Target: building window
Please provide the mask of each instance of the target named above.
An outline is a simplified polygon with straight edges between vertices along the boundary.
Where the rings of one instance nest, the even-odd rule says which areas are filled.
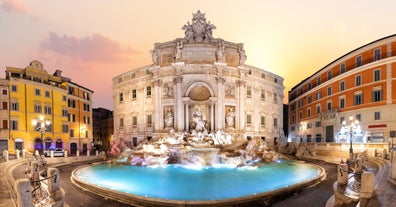
[[[68,116],[68,121],[71,122],[75,122],[75,114],[69,113]]]
[[[321,121],[316,121],[315,123],[315,127],[321,127]]]
[[[42,113],[42,109],[41,105],[37,104],[35,104],[34,107],[34,112],[37,113]]]
[[[90,117],[86,116],[84,116],[84,123],[86,124],[90,124]]]
[[[321,84],[321,78],[319,76],[317,79],[317,85]]]
[[[88,138],[89,132],[88,134],[88,130],[86,130],[85,133],[85,137]]]
[[[8,110],[8,102],[2,102],[2,109],[4,110]]]
[[[312,101],[312,96],[308,96],[307,99],[307,104],[310,104]]]
[[[332,77],[332,71],[331,70],[327,72],[327,80],[330,80]]]
[[[374,112],[374,120],[380,120],[380,112]]]
[[[372,91],[372,102],[377,102],[382,101],[382,89],[378,89],[380,90],[376,90]]]
[[[45,91],[45,97],[50,97],[50,91]]]
[[[359,105],[363,104],[363,94],[359,93],[361,94],[355,94],[354,97],[354,105]]]
[[[123,100],[123,93],[119,93],[119,101],[122,102]]]
[[[69,127],[67,123],[63,123],[62,126],[62,132],[64,133],[68,133],[69,131]]]
[[[40,96],[41,92],[40,89],[35,89],[35,94],[36,96]]]
[[[146,89],[146,93],[147,97],[151,97],[151,86],[148,86]]]
[[[375,49],[374,52],[374,61],[380,60],[381,58],[381,49],[379,48],[377,49]]]
[[[3,89],[2,92],[3,95],[7,95],[8,94],[6,89]]]
[[[67,98],[64,94],[62,97],[62,100],[66,102],[67,100]]]
[[[69,90],[69,94],[74,95],[74,88],[73,87],[69,87],[68,90]]]
[[[341,81],[340,84],[340,91],[344,91],[345,89],[345,81]]]
[[[19,103],[17,102],[11,102],[11,110],[14,111],[19,111]]]
[[[52,114],[52,110],[51,106],[44,106],[44,113],[49,115]]]
[[[84,111],[88,111],[89,113],[90,109],[90,105],[89,104],[85,104],[84,102],[84,106],[82,107],[84,107]]]
[[[346,99],[342,98],[340,100],[340,108],[345,108],[345,100]]]
[[[310,117],[311,115],[311,109],[307,109],[307,116]]]
[[[327,90],[327,94],[328,96],[332,95],[332,87],[328,87]]]
[[[265,126],[265,116],[261,116],[260,121],[261,126]]]
[[[249,98],[251,98],[252,94],[252,89],[249,85],[246,90],[246,96]]]
[[[345,117],[340,117],[340,124],[343,124],[344,120],[345,122]]]
[[[356,121],[357,119],[360,123],[361,119],[361,114],[356,114]]]
[[[299,119],[301,120],[303,115],[301,111],[299,113]]]
[[[132,124],[133,126],[137,126],[137,118],[138,117],[134,116],[132,118]]]
[[[380,81],[381,77],[380,76],[381,72],[380,74],[381,70],[380,69],[379,70],[375,70],[374,73],[374,82],[379,81]]]
[[[274,78],[274,82],[277,83],[278,81],[278,79],[276,78]]]
[[[273,123],[275,128],[276,127],[278,126],[278,119],[276,118],[274,118],[273,122],[275,123]]]
[[[8,120],[3,120],[2,123],[3,124],[2,127],[4,129],[8,129]]]
[[[331,110],[332,108],[332,103],[331,102],[327,102],[327,110]]]
[[[361,77],[362,79],[361,75],[357,75],[356,77],[355,75],[355,86],[360,86],[361,84]]]
[[[321,97],[321,92],[317,92],[316,95],[316,100],[319,100]]]
[[[308,89],[309,91],[312,87],[312,84],[310,83],[308,83]]]
[[[263,89],[261,89],[261,99],[264,100],[265,100],[265,90]]]
[[[343,62],[340,66],[340,72],[341,74],[345,72],[346,70],[345,62],[344,64]]]
[[[68,110],[66,109],[62,109],[62,116],[64,117],[68,117]]]
[[[18,130],[18,121],[14,120],[11,120],[10,123],[10,129],[13,130]]]
[[[153,115],[149,114],[147,116],[147,125],[152,125],[152,116]]]
[[[290,129],[290,131],[295,131],[295,126],[292,126]]]
[[[13,92],[17,92],[17,85],[12,85],[11,88],[12,93]]]
[[[125,119],[121,118],[119,120],[119,126],[122,127],[124,126],[124,120]]]
[[[70,137],[74,137],[74,129],[70,129]]]
[[[265,74],[262,73],[261,76],[261,78],[265,79],[266,78]]]
[[[362,64],[362,56],[357,56],[356,59],[356,67],[360,67]]]
[[[136,99],[137,95],[136,93],[136,89],[133,89],[132,92],[132,99]]]
[[[295,117],[293,113],[291,117],[291,122],[294,123],[295,121]]]
[[[252,118],[250,114],[248,114],[246,118],[246,123],[248,124],[252,124],[252,122],[251,118]]]
[[[75,108],[76,108],[75,100],[69,99],[68,100],[68,107]]]
[[[320,114],[321,110],[321,108],[319,104],[317,107],[316,105],[316,113],[317,115]]]

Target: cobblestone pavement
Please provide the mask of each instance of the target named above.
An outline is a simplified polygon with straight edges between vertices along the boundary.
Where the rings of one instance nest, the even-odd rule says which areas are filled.
[[[328,198],[333,194],[332,189],[332,185],[337,178],[336,173],[336,165],[328,163],[320,162],[313,162],[321,166],[326,170],[327,174],[327,178],[323,181],[317,185],[313,187],[279,199],[273,204],[270,206],[277,207],[283,207],[298,206],[311,207],[324,206]],[[65,207],[124,207],[128,205],[126,205],[112,200],[108,200],[102,197],[96,195],[89,192],[83,191],[70,182],[70,177],[71,173],[76,167],[63,168],[61,172],[61,187],[65,190],[66,194],[65,199]]]

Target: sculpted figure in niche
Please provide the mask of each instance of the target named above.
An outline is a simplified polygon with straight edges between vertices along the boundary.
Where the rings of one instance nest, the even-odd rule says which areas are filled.
[[[197,107],[195,111],[193,111],[192,116],[193,116],[193,120],[195,123],[195,131],[201,131],[206,130],[205,127],[205,122],[202,117],[202,113],[200,107]]]
[[[245,50],[243,49],[243,45],[239,45],[238,47],[239,59],[239,65],[241,65],[245,63],[246,59],[247,55],[246,57]]]
[[[153,64],[157,65],[158,63],[158,58],[156,50],[151,50],[151,52]]]
[[[169,108],[165,115],[165,117],[164,121],[165,127],[173,127],[173,122],[174,118],[173,114],[172,109]]]
[[[229,108],[229,109],[226,115],[226,119],[227,127],[233,127],[234,125],[234,119],[235,115],[232,109],[233,108]]]
[[[225,47],[223,43],[224,42],[219,42],[218,47],[216,53],[216,57],[218,62],[220,62],[224,61],[224,55]]]
[[[177,44],[176,49],[176,54],[175,56],[176,60],[180,60],[181,58],[181,53],[183,46],[183,44],[180,40]]]

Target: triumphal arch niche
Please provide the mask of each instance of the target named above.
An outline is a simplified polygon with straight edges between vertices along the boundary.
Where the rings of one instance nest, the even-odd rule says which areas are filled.
[[[216,26],[206,19],[205,14],[197,11],[191,20],[181,27],[185,36],[168,42],[156,43],[151,51],[152,64],[126,72],[113,78],[113,88],[115,137],[126,139],[144,139],[148,137],[160,137],[172,130],[179,132],[205,131],[210,132],[222,130],[244,137],[258,136],[269,139],[280,136],[283,132],[283,78],[267,71],[244,64],[247,58],[243,44],[231,42],[212,36]]]

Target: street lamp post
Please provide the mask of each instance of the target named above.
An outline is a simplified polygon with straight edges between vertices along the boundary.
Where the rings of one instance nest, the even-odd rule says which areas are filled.
[[[46,131],[48,130],[47,127],[48,126],[51,124],[50,120],[45,120],[44,122],[44,117],[45,116],[41,115],[40,114],[39,119],[34,119],[32,122],[32,124],[35,128],[35,130],[40,132],[41,136],[42,143],[43,141],[44,143],[43,137]]]
[[[353,116],[350,116],[349,118],[350,122],[350,126],[349,124],[348,126],[345,120],[342,123],[342,124],[344,128],[349,130],[350,136],[350,147],[349,151],[350,155],[349,154],[350,161],[352,161],[354,157],[353,152],[353,148],[352,144],[353,140],[353,130],[358,126],[359,122],[358,120],[353,121]]]

